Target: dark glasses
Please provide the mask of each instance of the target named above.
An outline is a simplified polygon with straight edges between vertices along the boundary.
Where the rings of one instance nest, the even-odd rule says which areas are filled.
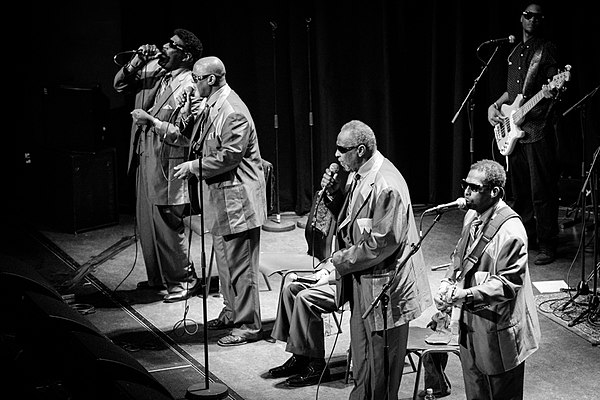
[[[194,73],[192,73],[192,79],[194,83],[198,83],[206,79],[212,75],[214,74],[209,74],[201,76],[199,76]]]
[[[474,183],[468,183],[464,178],[461,182],[461,186],[463,190],[466,190],[468,188],[473,192],[479,192],[485,188],[487,186]]]
[[[350,151],[359,147],[361,145],[358,145],[350,147],[345,147],[337,145],[336,144],[337,151],[338,151],[343,154],[344,154]]]
[[[525,11],[522,13],[523,17],[527,20],[530,20],[535,17],[536,19],[540,20],[544,18],[544,15],[541,13],[537,13],[529,11]]]
[[[183,46],[177,43],[175,43],[171,38],[167,43],[169,47],[177,49],[183,52],[185,52],[185,50]]]

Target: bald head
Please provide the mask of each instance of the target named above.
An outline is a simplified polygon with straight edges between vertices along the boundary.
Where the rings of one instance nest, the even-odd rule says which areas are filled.
[[[202,75],[213,74],[219,77],[223,77],[226,72],[225,67],[223,63],[219,58],[213,56],[200,58],[195,64],[194,67],[194,71],[198,71],[198,75]]]

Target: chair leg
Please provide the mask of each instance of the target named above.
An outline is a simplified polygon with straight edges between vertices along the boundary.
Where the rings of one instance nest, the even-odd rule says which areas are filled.
[[[413,359],[412,358],[412,351],[407,351],[407,356],[411,365],[413,372],[416,372],[417,369]]]
[[[334,311],[330,314],[332,315],[337,327],[339,333],[342,333],[342,330],[341,325]]]
[[[215,251],[214,246],[211,246],[211,250],[210,259],[209,263],[208,276],[206,276],[205,289],[205,293],[204,295],[207,299],[210,291],[210,286],[212,275],[212,270],[215,253]]]
[[[352,356],[351,348],[350,345],[347,351],[346,369],[345,374],[345,383],[348,384],[349,382],[350,375],[352,374],[351,368]]]
[[[269,292],[270,291],[272,290],[268,277],[265,273],[261,271],[261,273],[267,286]]]

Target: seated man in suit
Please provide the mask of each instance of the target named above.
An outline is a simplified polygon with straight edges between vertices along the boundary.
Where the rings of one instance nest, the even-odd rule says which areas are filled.
[[[280,295],[276,319],[271,335],[275,339],[287,342],[286,351],[293,354],[283,365],[268,370],[271,378],[289,377],[285,381],[288,386],[297,387],[318,384],[322,374],[324,382],[330,378],[329,370],[325,361],[325,349],[323,313],[329,313],[337,310],[335,299],[335,270],[329,259],[332,237],[334,230],[333,216],[324,205],[320,202],[316,204],[315,224],[312,223],[315,205],[311,211],[307,224],[305,236],[309,247],[308,253],[323,261],[315,268],[315,273],[297,279],[293,277],[290,283],[285,286]],[[309,282],[312,277],[315,283]]]

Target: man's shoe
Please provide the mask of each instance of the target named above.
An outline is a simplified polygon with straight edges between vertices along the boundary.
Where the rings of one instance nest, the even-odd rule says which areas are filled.
[[[286,380],[286,384],[291,387],[301,387],[314,385],[320,382],[326,382],[330,380],[330,370],[326,365],[322,365],[311,363],[299,374],[292,376]]]
[[[167,288],[163,285],[153,286],[147,281],[141,281],[137,283],[137,289],[142,290],[155,290],[157,291],[164,290]]]
[[[451,390],[449,388],[448,390],[443,392],[441,391],[435,392],[433,393],[436,398],[440,398],[448,396],[451,394]],[[420,398],[425,398],[426,394],[426,390],[422,390],[418,392],[417,396]]]
[[[191,297],[195,296],[199,290],[201,286],[198,280],[195,285],[188,289],[185,289],[178,292],[168,294],[163,298],[163,302],[168,303],[172,303],[189,299]]]
[[[298,374],[303,371],[306,367],[309,361],[308,357],[296,355],[292,355],[285,363],[280,366],[270,369],[269,373],[272,378],[276,378],[287,377]]]
[[[535,265],[545,265],[554,262],[556,258],[556,254],[555,250],[551,247],[545,246],[540,246],[540,250],[534,261]]]

